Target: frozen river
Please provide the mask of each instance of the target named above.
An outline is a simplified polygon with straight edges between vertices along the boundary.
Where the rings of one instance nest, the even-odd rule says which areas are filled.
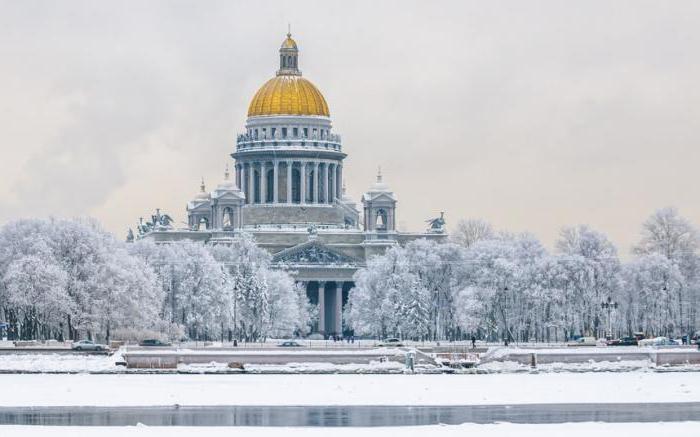
[[[700,416],[700,402],[692,403],[565,404],[490,405],[472,406],[274,406],[148,407],[54,407],[24,408],[0,407],[0,425],[85,426],[134,426],[138,424],[149,426],[228,426],[299,427],[373,427],[420,426],[444,424],[457,425],[468,423],[481,424],[508,423],[531,424],[551,424],[581,422],[632,423],[647,422],[681,422],[695,420]]]

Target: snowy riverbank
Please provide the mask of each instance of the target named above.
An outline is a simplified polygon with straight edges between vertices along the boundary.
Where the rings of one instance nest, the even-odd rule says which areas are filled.
[[[181,364],[175,369],[129,369],[116,364],[124,361],[118,352],[112,356],[102,355],[62,354],[55,353],[41,354],[10,354],[0,355],[0,373],[96,373],[100,374],[145,373],[240,373],[240,370],[229,368],[226,363],[208,362],[187,365]],[[700,372],[700,365],[682,365],[668,366],[658,365],[650,359],[641,359],[633,354],[620,350],[608,361],[601,359],[603,353],[591,356],[599,359],[587,359],[577,362],[538,362],[535,370],[530,366],[528,351],[521,354],[524,358],[519,361],[511,361],[505,353],[509,353],[518,356],[519,350],[515,349],[494,350],[489,360],[485,360],[475,369],[451,369],[457,373],[500,373],[619,372]],[[293,374],[316,373],[390,373],[404,373],[405,366],[402,360],[387,360],[381,361],[379,356],[372,362],[335,364],[327,362],[300,362],[294,355],[301,355],[305,351],[289,351],[272,350],[255,352],[261,355],[272,354],[289,356],[289,363],[249,364],[245,366],[245,373],[286,373]],[[416,373],[437,373],[448,370],[436,366],[417,363]],[[364,351],[349,351],[314,350],[312,354],[321,356],[339,353],[346,355],[353,352],[360,354]],[[545,355],[551,350],[537,351]],[[381,352],[386,353],[394,351],[388,349]],[[236,353],[246,354],[245,350]],[[590,349],[589,354],[596,352]],[[582,354],[575,350],[574,354]]]

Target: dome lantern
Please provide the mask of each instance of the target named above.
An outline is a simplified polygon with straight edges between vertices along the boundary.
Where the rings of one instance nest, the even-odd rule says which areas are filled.
[[[301,72],[298,68],[298,48],[296,42],[291,36],[291,32],[288,32],[285,39],[282,44],[279,51],[280,55],[280,67],[277,72],[277,76],[287,75],[300,76]]]

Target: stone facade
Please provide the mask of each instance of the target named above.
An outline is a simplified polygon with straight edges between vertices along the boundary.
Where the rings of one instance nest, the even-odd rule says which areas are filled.
[[[298,66],[298,51],[296,43],[288,34],[280,50],[280,67],[276,77],[266,83],[256,94],[249,108],[245,132],[237,137],[236,148],[233,154],[235,175],[232,180],[227,169],[223,182],[208,193],[203,181],[197,194],[187,205],[188,228],[179,230],[158,228],[141,236],[162,243],[186,239],[212,244],[226,244],[242,232],[253,234],[258,245],[272,254],[274,267],[288,271],[298,282],[305,284],[309,300],[320,307],[317,331],[326,335],[341,335],[343,331],[342,311],[353,283],[353,275],[370,257],[384,253],[389,247],[422,238],[445,240],[444,220],[422,233],[397,232],[396,198],[379,173],[376,181],[362,197],[362,215],[354,202],[345,194],[343,178],[343,161],[347,155],[343,152],[341,138],[333,132],[328,106],[320,92],[308,80],[302,79]]]

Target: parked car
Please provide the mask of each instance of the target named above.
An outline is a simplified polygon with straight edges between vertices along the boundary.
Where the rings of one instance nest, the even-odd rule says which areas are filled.
[[[640,346],[666,347],[668,346],[670,347],[681,346],[681,340],[675,340],[667,338],[668,337],[658,337],[640,340],[639,343]]]
[[[637,338],[633,337],[625,337],[618,339],[614,339],[607,342],[608,346],[637,346],[638,342]]]
[[[171,343],[160,341],[162,340],[156,339],[147,339],[140,342],[139,345],[145,347],[167,347],[172,345]]]
[[[103,351],[108,349],[106,345],[96,343],[90,340],[80,340],[72,344],[72,349],[76,351]]]
[[[595,337],[579,337],[573,341],[567,342],[567,346],[579,347],[584,346],[596,346],[598,343]]]
[[[301,347],[303,346],[295,341],[289,340],[290,341],[285,341],[279,344],[278,343],[278,347]]]
[[[404,346],[401,340],[397,338],[387,338],[378,344],[379,347],[402,347]]]

